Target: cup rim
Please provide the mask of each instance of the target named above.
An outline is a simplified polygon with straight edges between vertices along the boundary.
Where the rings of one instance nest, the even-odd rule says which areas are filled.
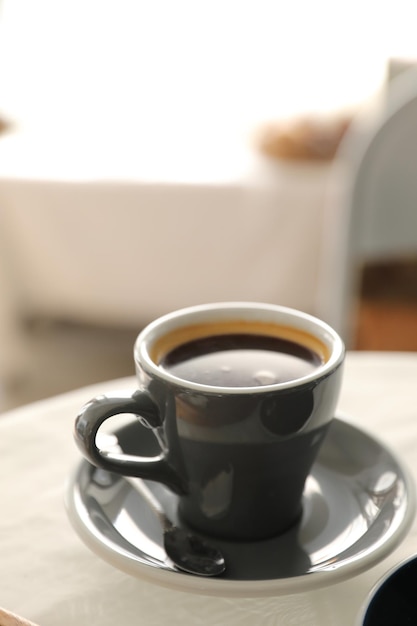
[[[147,373],[168,383],[191,391],[224,395],[241,394],[251,394],[271,392],[299,387],[316,382],[327,376],[344,362],[345,346],[339,334],[325,322],[314,316],[296,309],[280,305],[256,302],[219,302],[193,306],[180,309],[162,316],[153,321],[140,332],[135,342],[134,349],[134,358],[136,365],[141,367]],[[245,387],[236,387],[214,386],[190,381],[180,378],[161,368],[151,357],[149,349],[155,340],[171,331],[191,323],[213,321],[213,314],[218,320],[235,319],[246,319],[263,322],[267,321],[278,323],[284,320],[298,330],[307,331],[329,348],[330,354],[329,358],[310,373],[302,377],[288,381],[265,385]]]

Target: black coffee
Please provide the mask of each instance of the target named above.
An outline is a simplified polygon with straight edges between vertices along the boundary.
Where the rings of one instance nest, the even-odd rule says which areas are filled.
[[[320,356],[312,350],[298,343],[277,337],[252,334],[238,333],[234,334],[224,334],[198,338],[179,345],[163,357],[159,365],[180,379],[218,387],[248,387],[269,385],[301,378],[310,373],[322,363]]]

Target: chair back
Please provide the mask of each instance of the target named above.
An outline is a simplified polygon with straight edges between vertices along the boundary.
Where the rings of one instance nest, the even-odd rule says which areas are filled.
[[[338,187],[339,191],[336,197],[330,193],[328,199],[326,237],[327,241],[322,262],[322,278],[318,296],[317,312],[342,334],[348,346],[352,340],[362,271],[365,263],[372,261],[400,260],[411,255],[417,255],[417,70],[411,69],[394,79],[387,89],[372,105],[359,113],[346,134],[337,155],[331,180],[331,188]]]

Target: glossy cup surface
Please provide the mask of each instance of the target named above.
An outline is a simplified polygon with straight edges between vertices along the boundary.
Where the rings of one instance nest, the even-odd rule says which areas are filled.
[[[128,401],[96,399],[80,414],[76,424],[76,438],[81,448],[92,462],[111,471],[163,482],[179,494],[179,514],[184,523],[206,534],[230,539],[247,540],[267,538],[284,532],[300,518],[304,485],[334,415],[341,384],[344,347],[340,337],[325,323],[304,313],[283,307],[256,303],[221,303],[188,308],[165,316],[152,323],[139,334],[135,344],[134,354],[139,388]],[[159,365],[163,356],[173,348],[196,337],[236,331],[280,336],[312,349],[320,355],[320,363],[305,376],[272,384],[241,387],[212,386],[179,378]],[[100,424],[112,415],[123,412],[136,414],[153,429],[161,448],[161,455],[147,460],[140,457],[140,425],[138,429],[138,457],[116,455],[102,452],[94,441]]]

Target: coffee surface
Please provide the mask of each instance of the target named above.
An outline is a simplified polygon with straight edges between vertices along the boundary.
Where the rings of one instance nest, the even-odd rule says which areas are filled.
[[[277,337],[252,334],[223,334],[195,339],[175,348],[161,359],[160,366],[175,376],[184,380],[217,387],[249,387],[271,385],[301,378],[315,370],[322,362],[320,356],[312,350],[298,343]]]

